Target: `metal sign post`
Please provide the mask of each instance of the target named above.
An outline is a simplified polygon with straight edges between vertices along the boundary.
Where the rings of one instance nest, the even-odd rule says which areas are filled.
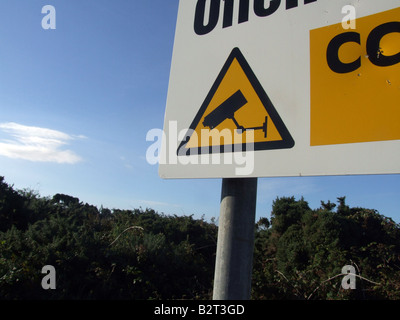
[[[214,300],[250,300],[251,286],[252,264],[254,247],[255,219],[257,187],[257,178],[223,178],[222,185],[220,214],[216,260],[213,297]]]

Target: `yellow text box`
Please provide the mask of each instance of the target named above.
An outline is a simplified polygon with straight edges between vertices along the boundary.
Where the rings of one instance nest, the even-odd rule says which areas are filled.
[[[311,102],[310,115],[311,124],[310,131],[310,146],[380,141],[400,139],[400,32],[398,28],[400,24],[400,8],[391,10],[365,17],[356,20],[356,29],[343,29],[342,23],[316,29],[310,31]],[[375,44],[377,50],[371,51]]]

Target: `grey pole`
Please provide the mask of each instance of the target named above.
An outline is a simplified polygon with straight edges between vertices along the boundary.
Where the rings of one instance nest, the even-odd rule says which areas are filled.
[[[225,178],[222,182],[221,202],[219,224],[214,282],[213,300],[250,300],[251,286],[252,264],[254,247],[255,219],[257,187],[257,178]]]

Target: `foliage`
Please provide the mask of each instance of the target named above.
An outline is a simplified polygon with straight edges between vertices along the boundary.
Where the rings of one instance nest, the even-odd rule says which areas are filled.
[[[32,192],[16,191],[1,178],[0,195],[0,221],[1,225],[0,240],[0,298],[5,299],[186,299],[210,298],[215,255],[217,227],[212,223],[195,219],[191,216],[181,217],[159,214],[150,209],[122,210],[110,210],[81,203],[78,199],[70,196],[59,194],[50,199],[40,197]],[[56,270],[57,290],[43,290],[41,286],[42,277],[41,270],[44,265],[53,265]]]
[[[313,211],[303,199],[296,201],[294,197],[275,199],[271,215],[271,228],[256,232],[256,240],[253,279],[253,297],[260,299],[400,299],[400,226],[391,219],[383,216],[374,210],[348,207],[345,203],[345,197],[338,198],[337,210],[335,204],[321,202],[321,208]],[[357,273],[356,290],[344,290],[341,285],[342,278],[341,271],[344,265],[353,265]]]
[[[149,209],[124,210],[100,208],[80,202],[78,198],[58,193],[51,198],[40,197],[36,192],[28,190],[15,190],[0,177],[0,299],[211,299],[215,262],[217,227],[213,220],[209,222],[189,216],[168,216]],[[400,299],[400,226],[392,220],[381,215],[375,210],[347,207],[344,197],[338,199],[338,204],[321,202],[321,207],[313,211],[304,199],[298,200],[291,198],[276,198],[273,204],[270,220],[263,216],[255,225],[255,244],[252,293],[252,299]],[[357,271],[356,290],[344,290],[341,286],[343,265],[353,265]],[[53,265],[56,270],[56,290],[45,290],[41,288],[42,268],[46,265]]]

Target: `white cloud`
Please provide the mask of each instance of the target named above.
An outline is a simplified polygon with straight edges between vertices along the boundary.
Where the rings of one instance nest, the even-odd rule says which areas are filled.
[[[61,149],[63,146],[67,145],[69,141],[79,139],[86,138],[83,135],[75,136],[64,133],[60,131],[44,128],[31,126],[27,126],[12,122],[5,123],[0,123],[0,130],[8,135],[8,139],[0,139],[0,156],[3,156],[15,159],[21,159],[38,162],[49,162],[73,164],[83,160],[77,154],[70,150]]]

